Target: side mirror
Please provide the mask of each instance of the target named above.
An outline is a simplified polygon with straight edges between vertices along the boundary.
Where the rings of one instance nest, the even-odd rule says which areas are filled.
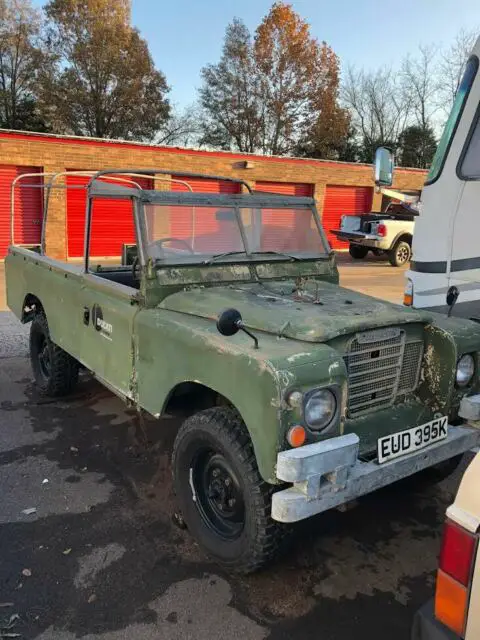
[[[219,316],[216,323],[217,329],[223,336],[231,336],[236,334],[240,330],[250,336],[254,342],[254,348],[258,350],[258,338],[245,328],[240,312],[232,307],[222,312]]]
[[[239,311],[235,309],[227,309],[220,314],[217,320],[217,329],[222,335],[227,336],[231,336],[236,334],[241,328],[243,324],[241,315]]]
[[[394,157],[391,150],[385,147],[379,147],[376,151],[374,160],[375,178],[375,182],[376,186],[391,186],[393,182],[394,164]]]

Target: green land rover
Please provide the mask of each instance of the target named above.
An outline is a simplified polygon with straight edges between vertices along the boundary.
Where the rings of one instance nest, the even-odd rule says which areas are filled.
[[[7,303],[22,322],[31,322],[30,349],[34,376],[39,389],[52,397],[71,392],[83,367],[134,408],[158,418],[180,406],[190,413],[176,435],[171,465],[179,513],[193,536],[214,559],[233,570],[246,572],[258,569],[276,553],[288,524],[319,514],[418,471],[439,479],[453,470],[464,452],[479,444],[480,326],[470,321],[427,313],[384,302],[340,287],[335,257],[327,242],[313,199],[252,192],[245,183],[241,194],[211,194],[140,188],[138,176],[170,181],[165,171],[126,169],[93,173],[87,191],[84,263],[62,262],[13,244],[6,259]],[[130,200],[136,240],[127,260],[101,262],[90,256],[95,223],[95,199]],[[65,176],[44,176],[48,193],[61,184]]]

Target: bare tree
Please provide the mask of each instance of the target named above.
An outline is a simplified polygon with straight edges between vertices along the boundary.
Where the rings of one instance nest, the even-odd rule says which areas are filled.
[[[480,33],[479,28],[468,30],[463,29],[458,33],[453,42],[441,55],[440,70],[439,76],[440,80],[440,84],[438,94],[438,102],[448,114],[453,104],[457,90],[463,74],[468,57]]]
[[[361,160],[370,162],[376,146],[383,145],[396,146],[400,134],[404,129],[408,121],[411,110],[411,99],[404,92],[398,74],[393,73],[391,69],[385,68],[374,71],[357,70],[353,67],[348,67],[342,90],[342,98],[344,105],[351,111],[353,124],[356,128],[361,139]]]
[[[201,127],[199,113],[199,107],[193,104],[186,107],[182,110],[172,107],[169,119],[164,124],[155,139],[156,144],[178,145],[186,147],[198,145],[201,132]]]
[[[402,67],[403,84],[406,101],[410,104],[412,116],[416,125],[425,131],[432,125],[435,114],[439,108],[438,101],[439,79],[437,71],[437,63],[438,49],[433,45],[420,45],[416,56],[409,55],[403,60]]]

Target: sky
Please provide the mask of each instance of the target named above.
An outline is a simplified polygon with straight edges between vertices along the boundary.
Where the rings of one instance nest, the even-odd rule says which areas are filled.
[[[340,57],[341,67],[350,64],[367,68],[374,68],[384,65],[395,67],[408,52],[414,52],[420,43],[449,44],[461,28],[478,30],[480,36],[480,0],[290,0],[293,7],[311,26],[312,35],[327,42]],[[200,82],[200,69],[207,64],[217,62],[220,57],[226,25],[235,17],[241,17],[252,33],[269,9],[273,0],[132,0],[132,23],[147,41],[156,66],[164,72],[171,89],[170,100],[179,107],[187,106],[195,100]],[[45,3],[41,0],[33,0],[38,7]]]

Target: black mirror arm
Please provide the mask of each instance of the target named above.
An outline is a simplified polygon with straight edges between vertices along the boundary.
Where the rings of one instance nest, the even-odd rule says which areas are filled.
[[[258,340],[256,336],[247,329],[246,329],[242,320],[238,320],[236,324],[239,330],[243,331],[245,333],[250,337],[251,337],[254,342],[254,349],[258,349],[259,347]]]

